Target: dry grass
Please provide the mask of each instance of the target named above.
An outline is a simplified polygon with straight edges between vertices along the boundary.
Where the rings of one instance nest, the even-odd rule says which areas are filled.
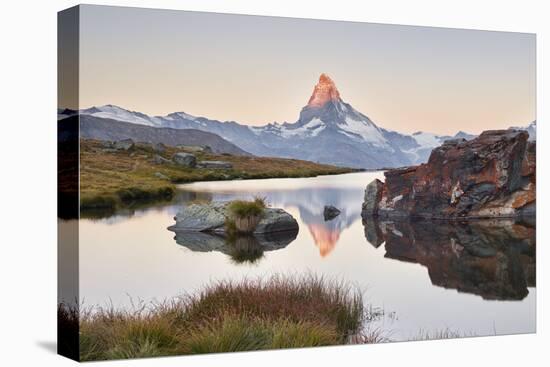
[[[263,212],[266,207],[266,203],[264,199],[259,198],[255,198],[253,201],[237,200],[232,201],[228,206],[228,210],[231,215],[239,217],[254,216],[260,216]]]
[[[226,232],[230,238],[236,236],[238,233],[243,234],[252,233],[263,216],[267,204],[265,199],[257,197],[253,201],[237,200],[232,201],[228,206],[228,216],[226,217],[225,224]]]
[[[345,344],[350,340],[350,336],[358,333],[364,320],[364,311],[361,294],[341,282],[328,281],[311,275],[299,277],[274,276],[263,280],[247,280],[240,282],[220,282],[208,287],[196,296],[179,298],[159,304],[140,305],[131,311],[117,310],[113,308],[89,308],[78,313],[80,360],[96,360],[130,358],[201,353],[223,352]],[[72,314],[60,308],[58,315],[62,319]],[[60,325],[74,325],[77,321],[70,317],[67,324],[61,321]]]
[[[174,183],[184,183],[202,181],[291,177],[310,177],[320,175],[348,173],[356,170],[299,160],[289,159],[223,155],[192,152],[200,160],[223,160],[233,164],[233,169],[223,169],[184,168],[173,163],[157,164],[152,160],[157,154],[169,160],[175,152],[186,150],[167,146],[165,153],[157,153],[149,145],[139,144],[127,151],[115,151],[105,150],[99,141],[82,139],[80,146],[80,192],[82,209],[110,208],[138,201],[148,201],[170,199],[175,191]],[[157,171],[169,179],[163,179],[154,175]]]
[[[447,329],[428,331],[423,329],[419,330],[418,334],[409,339],[411,341],[434,340],[447,339],[451,339],[469,337],[473,337],[478,336],[474,333],[467,333],[446,328]]]

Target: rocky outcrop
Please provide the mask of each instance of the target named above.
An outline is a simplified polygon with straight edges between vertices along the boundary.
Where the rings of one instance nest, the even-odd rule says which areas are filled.
[[[455,221],[415,221],[389,220],[375,217],[371,217],[363,221],[366,239],[376,248],[384,244],[385,257],[401,261],[417,263],[426,267],[432,284],[438,286],[480,296],[484,299],[511,300],[520,300],[526,297],[529,292],[528,287],[536,287],[536,232],[533,223],[517,222],[511,219],[490,219],[463,222]]]
[[[115,141],[113,145],[114,149],[119,150],[128,150],[132,148],[135,144],[133,140],[131,139],[122,139],[124,140]]]
[[[166,152],[166,145],[160,142],[153,144],[153,146],[152,147],[155,152],[160,153],[162,154]]]
[[[197,167],[199,168],[212,169],[232,169],[233,165],[229,162],[223,161],[201,161],[197,163]]]
[[[170,160],[163,157],[157,154],[153,157],[153,163],[158,164],[168,164],[173,163]]]
[[[196,158],[193,154],[181,152],[177,153],[175,153],[172,158],[173,162],[181,166],[189,168],[193,168],[196,166],[197,162]]]
[[[175,216],[176,224],[168,229],[177,232],[204,232],[222,234],[226,233],[225,222],[228,215],[228,208],[229,202],[214,202],[205,204],[194,204],[186,206]],[[298,233],[298,223],[291,215],[282,209],[274,208],[265,208],[262,217],[252,233],[253,235],[268,234],[285,232]]]
[[[129,150],[135,146],[134,140],[130,139],[123,139],[121,140],[116,141],[112,141],[106,140],[101,142],[101,147],[106,151],[125,150],[125,151]]]
[[[528,133],[516,130],[495,130],[483,132],[479,137],[472,140],[457,139],[448,141],[432,151],[428,163],[417,166],[390,170],[385,173],[385,183],[376,180],[367,186],[363,206],[363,217],[374,216],[398,218],[405,217],[449,219],[507,217],[534,215],[536,202],[536,142],[528,142]]]

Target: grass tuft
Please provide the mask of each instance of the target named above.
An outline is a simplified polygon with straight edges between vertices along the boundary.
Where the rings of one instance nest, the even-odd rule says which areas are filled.
[[[189,354],[332,345],[349,343],[350,337],[360,332],[365,316],[361,294],[342,282],[328,281],[321,277],[307,275],[298,277],[275,276],[266,279],[246,280],[239,282],[222,281],[209,286],[197,295],[173,299],[169,302],[140,307],[131,311],[122,311],[112,308],[91,308],[80,312],[79,319],[80,360],[99,360]],[[60,312],[59,317],[75,321],[70,312]]]
[[[252,201],[239,200],[235,200],[231,202],[228,206],[228,210],[230,215],[241,218],[251,216],[261,216],[266,206],[264,199],[257,198]]]
[[[320,325],[310,322],[295,322],[283,319],[279,320],[269,321],[259,319],[234,316],[227,316],[219,321],[215,321],[197,330],[192,331],[184,340],[183,344],[189,354],[262,350],[284,348],[293,348],[334,345],[340,342],[337,332],[324,325]]]

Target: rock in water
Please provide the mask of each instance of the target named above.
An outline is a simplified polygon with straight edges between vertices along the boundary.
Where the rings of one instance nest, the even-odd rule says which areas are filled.
[[[172,160],[177,164],[184,167],[193,168],[196,166],[196,158],[193,154],[181,152],[180,152],[173,155]]]
[[[325,222],[333,219],[339,215],[341,211],[335,207],[330,205],[329,206],[325,206],[324,209],[323,213]]]
[[[362,206],[362,210],[364,214],[369,215],[373,215],[376,210],[376,205],[379,201],[381,197],[383,187],[383,183],[380,180],[376,179],[371,182],[371,183],[367,185],[364,196],[364,202]]]
[[[194,232],[205,232],[225,234],[225,221],[228,214],[227,209],[229,202],[214,202],[206,204],[194,204],[186,206],[175,216],[176,224],[168,229],[177,232],[181,231]],[[265,208],[261,219],[252,233],[255,235],[283,232],[298,232],[298,223],[291,215],[282,209],[274,208]]]
[[[362,216],[409,217],[444,219],[499,217],[513,217],[535,214],[536,196],[536,142],[528,142],[528,133],[517,130],[495,130],[483,132],[479,137],[472,140],[457,139],[448,141],[432,151],[428,163],[417,166],[390,170],[385,173],[385,184],[375,180],[366,187]]]
[[[256,227],[253,233],[256,234],[268,234],[282,232],[298,232],[298,225],[296,220],[288,213],[285,210],[277,208],[265,208],[262,218]]]

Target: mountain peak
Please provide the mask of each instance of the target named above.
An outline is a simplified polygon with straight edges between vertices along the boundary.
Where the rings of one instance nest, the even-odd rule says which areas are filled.
[[[339,101],[340,97],[339,93],[334,83],[330,77],[323,73],[319,76],[319,81],[314,88],[313,92],[309,100],[308,106],[313,107],[321,107],[325,104],[330,101]]]

